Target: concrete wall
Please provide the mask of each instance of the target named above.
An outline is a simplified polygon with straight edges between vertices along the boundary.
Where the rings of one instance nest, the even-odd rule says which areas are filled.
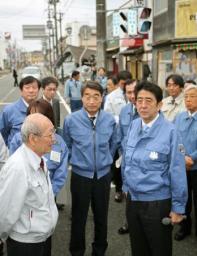
[[[174,38],[175,24],[175,0],[168,0],[168,10],[165,12],[153,17],[153,24],[154,22],[153,31],[153,43],[163,40],[166,40]],[[158,0],[154,0],[156,1]]]
[[[163,42],[173,39],[174,39],[175,33],[175,4],[176,0],[168,0],[168,9],[167,11],[156,16],[153,16],[153,45]],[[158,73],[158,51],[163,49],[164,51],[166,47],[166,46],[159,45],[157,46],[153,46],[153,52],[152,50],[153,55],[152,70],[153,77],[153,81],[157,83]],[[153,0],[156,1],[158,0]]]

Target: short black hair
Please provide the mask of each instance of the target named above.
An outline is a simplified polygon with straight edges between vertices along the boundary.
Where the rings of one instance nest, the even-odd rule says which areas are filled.
[[[173,74],[169,75],[166,79],[166,87],[168,86],[168,82],[171,78],[173,81],[173,82],[181,88],[184,88],[184,81],[181,75],[176,74]]]
[[[116,76],[114,75],[110,76],[106,79],[110,80],[109,79],[114,83],[112,84],[117,85],[118,81]]]
[[[121,71],[120,71],[117,76],[118,83],[121,79],[122,80],[132,79],[132,75],[129,71],[125,70]]]
[[[19,84],[19,87],[21,91],[23,90],[23,86],[34,82],[37,82],[39,90],[41,86],[41,82],[39,80],[32,76],[28,76],[22,79],[21,80]]]
[[[44,90],[45,88],[45,87],[52,83],[56,85],[57,88],[59,84],[58,85],[58,81],[55,77],[49,76],[44,78],[43,78],[41,82],[41,85]]]
[[[83,98],[84,92],[87,88],[92,89],[98,91],[101,95],[102,96],[104,91],[102,86],[96,81],[87,81],[85,85],[83,87],[82,85],[81,91],[81,95]]]
[[[135,97],[137,100],[137,97],[140,91],[143,90],[147,91],[153,94],[155,97],[157,101],[157,103],[161,102],[163,98],[163,95],[162,90],[159,86],[155,84],[144,80],[144,81],[139,82],[136,86],[135,89]]]
[[[126,93],[126,86],[131,84],[135,82],[136,81],[138,80],[134,79],[127,79],[125,82],[125,84],[123,88],[123,92]]]
[[[80,72],[76,70],[74,71],[73,71],[71,76],[72,78],[80,74]]]
[[[190,84],[196,85],[196,82],[193,80],[188,80],[184,82],[187,83],[192,83]]]

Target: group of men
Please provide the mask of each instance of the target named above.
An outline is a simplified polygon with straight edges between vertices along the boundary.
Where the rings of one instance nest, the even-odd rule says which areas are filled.
[[[182,92],[183,87],[181,77],[176,75],[172,75],[166,79],[166,87],[170,96],[164,100],[161,88],[157,85],[146,81],[136,82],[128,71],[121,71],[117,77],[117,83],[113,91],[105,96],[104,111],[102,107],[104,90],[109,87],[102,85],[100,81],[88,81],[82,86],[75,80],[79,80],[79,74],[73,72],[72,78],[66,82],[65,94],[73,107],[72,113],[65,118],[63,126],[63,136],[69,151],[68,161],[72,167],[71,182],[72,213],[71,224],[70,252],[72,256],[83,256],[86,248],[85,235],[86,221],[90,205],[94,216],[95,232],[92,245],[92,256],[104,256],[108,246],[107,237],[109,199],[111,179],[111,167],[115,159],[116,176],[118,172],[117,192],[125,193],[127,202],[126,213],[131,244],[132,256],[141,256],[172,255],[172,225],[165,225],[163,219],[168,218],[172,224],[181,223],[181,228],[175,238],[179,241],[191,232],[191,227],[185,233],[184,226],[188,227],[191,210],[191,194],[194,190],[195,208],[197,200],[196,193],[197,137],[197,89],[196,85],[190,85]],[[4,108],[1,118],[0,130],[8,149],[15,132],[21,130],[23,144],[7,161],[0,173],[0,199],[5,207],[0,209],[0,235],[1,241],[7,240],[8,256],[29,255],[49,256],[51,252],[51,236],[54,230],[58,216],[51,185],[46,165],[43,161],[43,155],[50,151],[54,142],[54,125],[44,116],[38,113],[29,115],[26,119],[26,110],[29,103],[37,97],[40,85],[39,80],[27,78],[19,84],[22,96],[20,100]],[[43,89],[47,88],[48,82],[42,82]],[[52,99],[45,94],[44,98],[52,103]],[[179,107],[182,102],[181,95],[183,95],[183,108]],[[57,160],[58,154],[53,153],[53,157]],[[81,95],[77,95],[79,86]],[[56,91],[51,86],[49,91]],[[185,213],[189,217],[185,221]],[[186,169],[188,182],[187,188]]]

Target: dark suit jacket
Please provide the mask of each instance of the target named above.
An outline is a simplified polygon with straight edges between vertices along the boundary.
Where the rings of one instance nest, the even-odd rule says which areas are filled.
[[[54,114],[55,128],[60,127],[60,104],[59,99],[55,98],[54,98],[52,102],[52,106]]]

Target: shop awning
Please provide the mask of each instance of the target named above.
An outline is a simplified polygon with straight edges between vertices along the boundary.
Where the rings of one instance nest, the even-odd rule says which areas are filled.
[[[121,55],[127,55],[125,56],[132,55],[136,55],[144,53],[144,48],[143,47],[139,47],[137,48],[128,48],[125,50],[121,52],[118,53]]]
[[[191,50],[197,50],[197,42],[195,43],[184,43],[176,44],[175,47],[179,50],[184,50],[182,51]]]
[[[65,49],[62,57],[60,56],[57,61],[56,64],[57,67],[61,66],[64,61],[70,56],[72,56],[72,58],[75,63],[79,63],[80,58],[82,53],[83,53],[84,49],[84,47],[78,47],[70,45],[67,45],[67,47]],[[83,59],[89,59],[92,55],[96,56],[96,51],[91,49],[87,49],[83,56]]]

